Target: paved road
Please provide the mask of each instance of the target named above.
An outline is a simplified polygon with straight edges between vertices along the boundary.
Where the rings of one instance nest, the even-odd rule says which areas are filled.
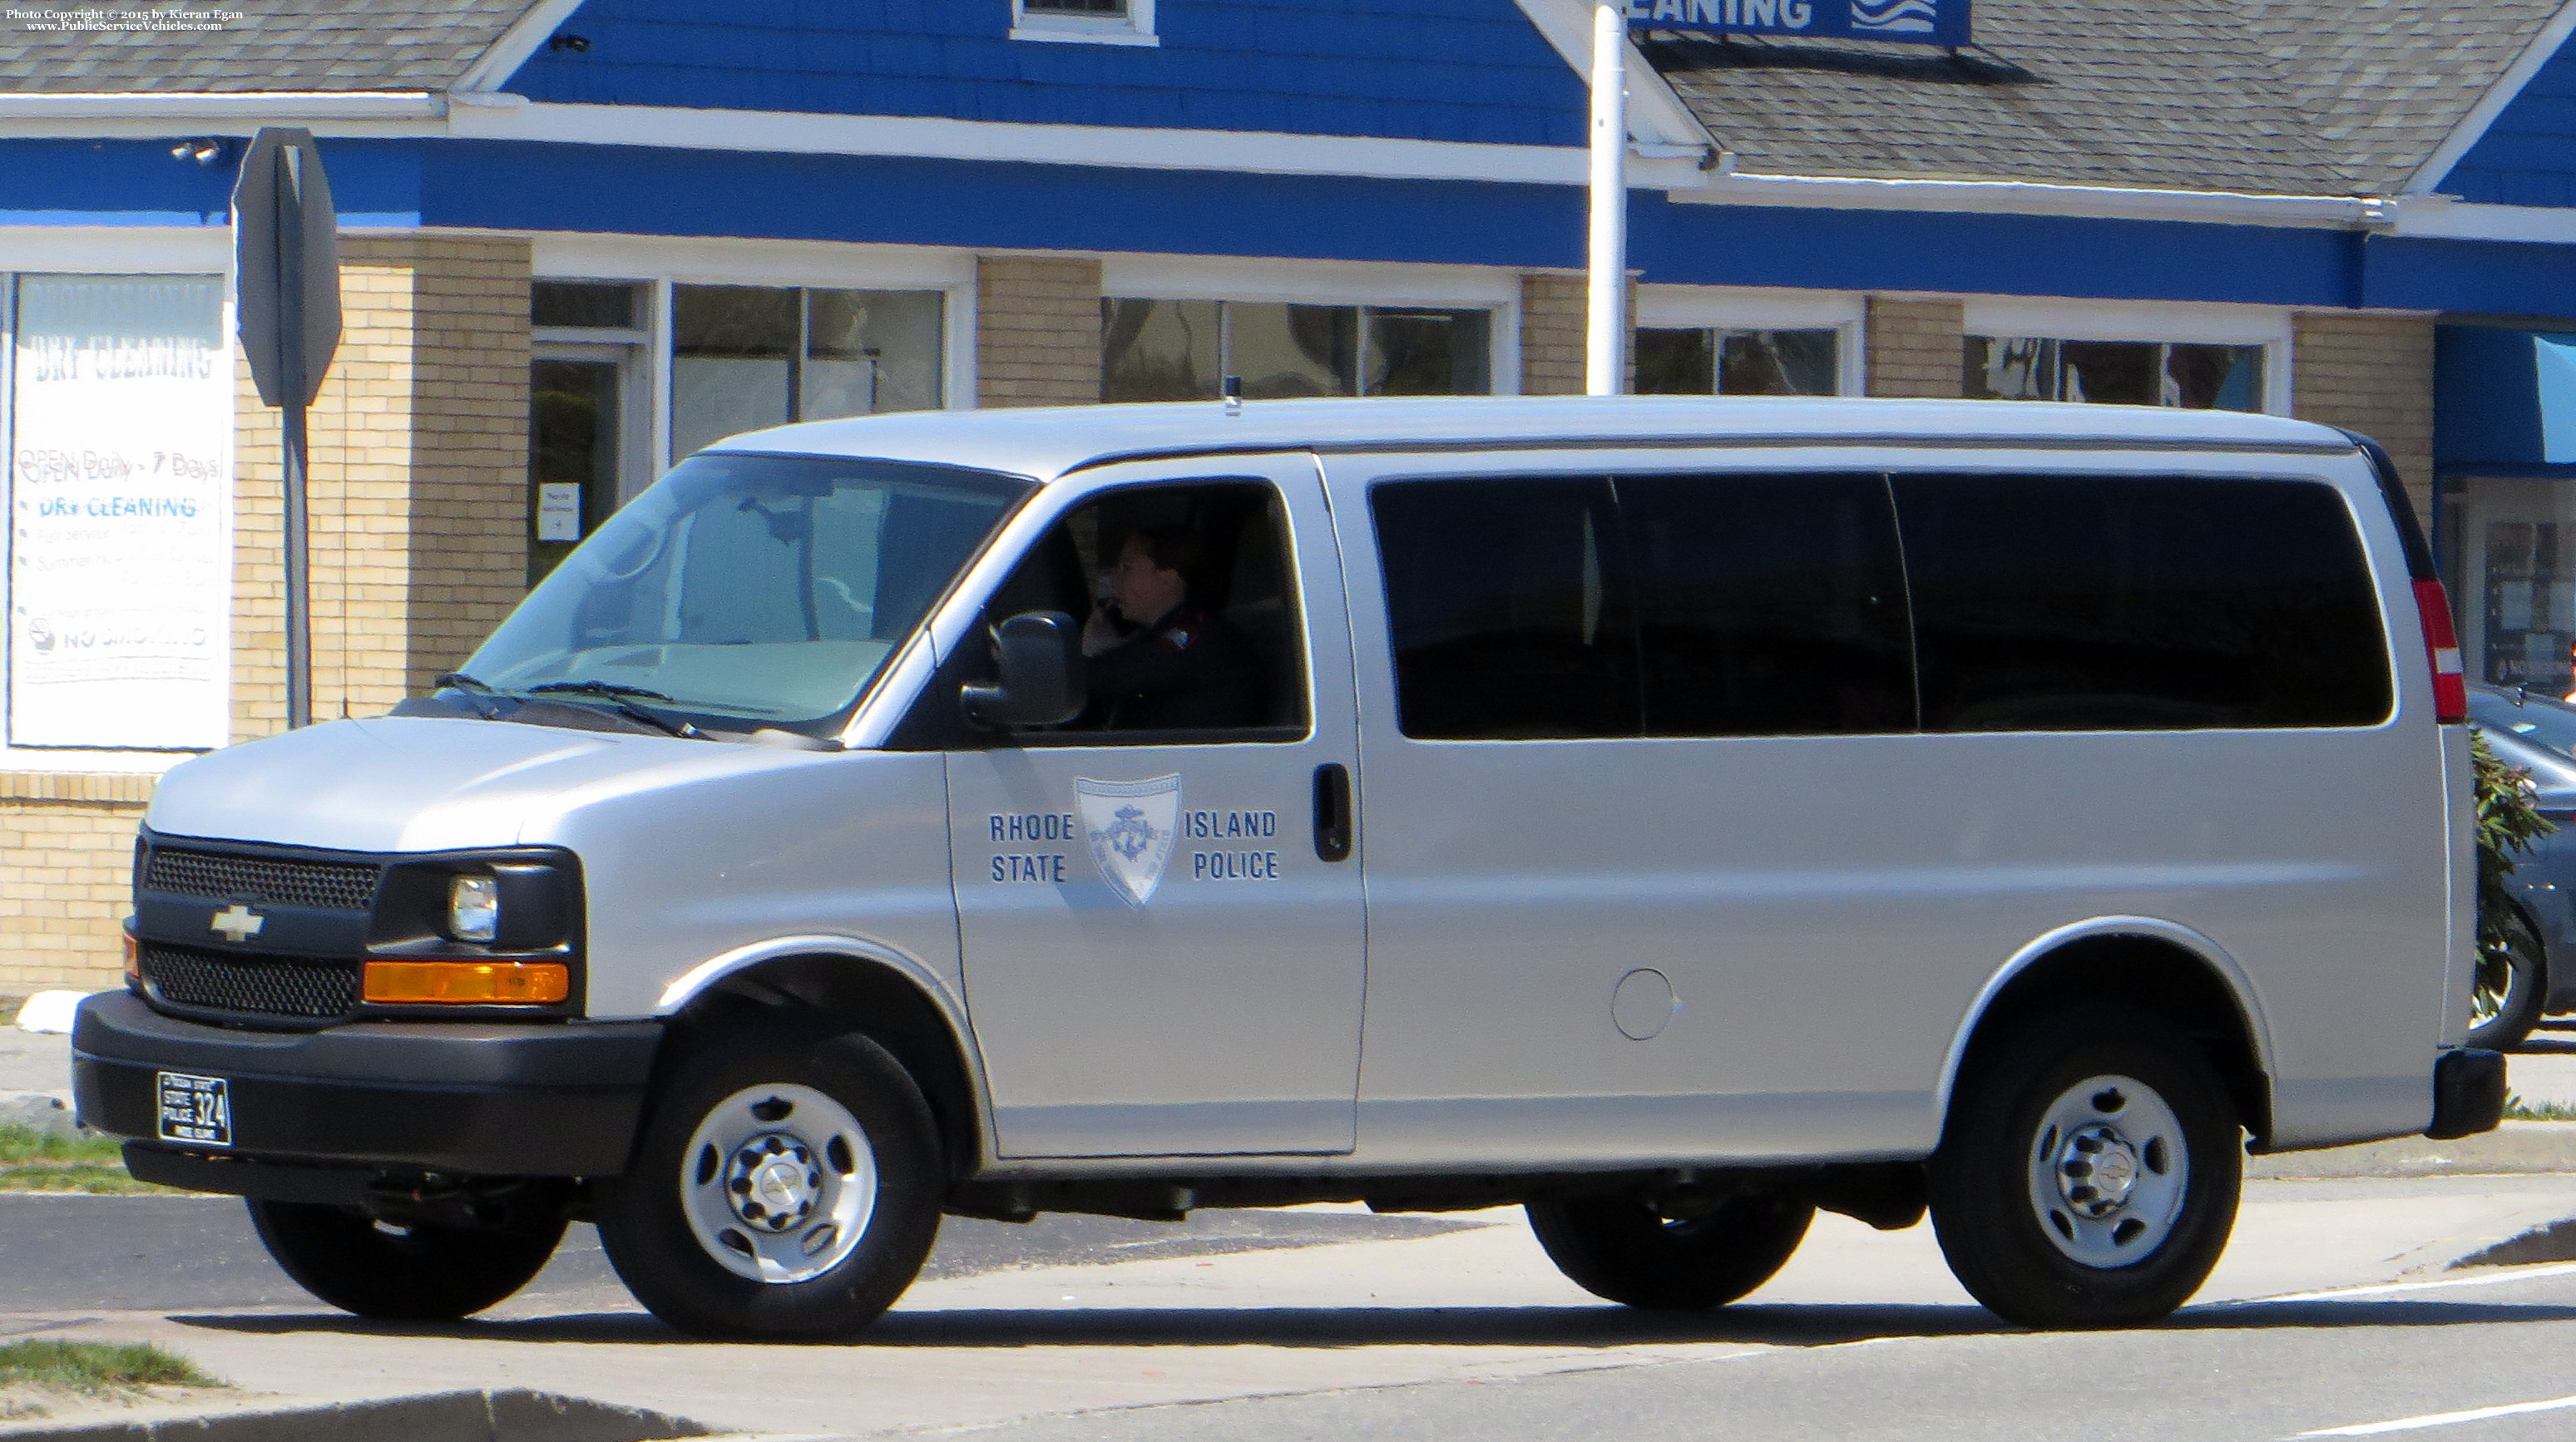
[[[47,1313],[78,1309],[180,1311],[314,1305],[312,1300],[267,1258],[239,1201],[201,1197],[91,1197],[0,1194],[0,1331],[8,1328],[5,1313]],[[1300,1211],[1203,1212],[1179,1225],[1051,1214],[1027,1225],[949,1219],[924,1277],[934,1280],[1061,1264],[1122,1262],[1440,1235],[1470,1225],[1436,1218]],[[521,1295],[521,1304],[624,1305],[625,1295],[600,1249],[594,1227],[576,1223],[549,1268]]]
[[[2576,1395],[2576,1250],[2567,1237],[2515,1250],[2530,1266],[2449,1268],[2576,1214],[2576,1176],[2253,1183],[2236,1241],[2200,1304],[2160,1327],[2089,1335],[2030,1335],[1999,1326],[1948,1279],[1927,1227],[1886,1235],[1827,1217],[1781,1277],[1742,1306],[1702,1317],[1643,1314],[1597,1304],[1553,1273],[1513,1213],[1394,1219],[1329,1208],[1206,1214],[1186,1227],[1055,1217],[1028,1228],[952,1223],[932,1274],[881,1324],[846,1346],[768,1347],[682,1340],[639,1312],[615,1285],[583,1228],[545,1279],[483,1320],[440,1329],[381,1327],[331,1313],[298,1294],[253,1251],[237,1205],[184,1199],[0,1198],[1,1330],[161,1342],[257,1393],[356,1398],[467,1385],[529,1386],[655,1409],[732,1430],[805,1437],[974,1433],[998,1442],[1485,1438],[1890,1439],[2268,1439]],[[2574,1405],[2395,1433],[2475,1441],[2576,1436]]]
[[[1359,1436],[1374,1442],[1449,1442],[1464,1437],[1573,1442],[1611,1437],[1796,1442],[1822,1438],[1930,1442],[2042,1439],[2105,1442],[2383,1435],[2504,1442],[2576,1437],[2576,1267],[2525,1276],[2440,1282],[2419,1290],[2367,1290],[2303,1300],[2191,1309],[2161,1327],[2111,1333],[2038,1336],[1993,1330],[1955,1308],[1846,1317],[1842,1327],[1872,1335],[1861,1341],[1814,1340],[1813,1308],[1751,1306],[1735,1314],[1721,1330],[1750,1345],[1735,1355],[1517,1377],[1464,1379],[1098,1413],[977,1430],[978,1442],[1285,1442]],[[2556,1405],[2500,1416],[2477,1414],[2536,1403]]]

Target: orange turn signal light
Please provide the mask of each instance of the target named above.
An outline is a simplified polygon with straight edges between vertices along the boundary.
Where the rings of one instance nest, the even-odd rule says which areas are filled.
[[[138,941],[131,931],[122,933],[124,975],[129,983],[139,984],[141,979]]]
[[[363,997],[369,1003],[404,1004],[476,1004],[521,1005],[561,1003],[569,996],[569,968],[561,963],[523,963],[444,961],[369,961],[364,968]]]

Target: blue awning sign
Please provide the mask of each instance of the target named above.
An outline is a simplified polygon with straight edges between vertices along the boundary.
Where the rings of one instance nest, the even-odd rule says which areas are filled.
[[[1971,43],[1970,0],[1625,0],[1625,13],[1633,25],[1649,28],[1907,42],[1957,47]]]

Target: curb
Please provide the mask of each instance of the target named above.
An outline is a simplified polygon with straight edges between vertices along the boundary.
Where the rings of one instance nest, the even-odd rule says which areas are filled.
[[[2576,1173],[2576,1123],[2507,1121],[2493,1132],[2446,1142],[2417,1136],[2318,1151],[2247,1157],[2244,1176],[2249,1180],[2321,1180],[2481,1175]]]
[[[47,1442],[311,1442],[327,1438],[363,1439],[367,1442],[646,1442],[715,1436],[713,1428],[650,1411],[523,1389],[450,1392],[298,1407],[108,1421],[0,1426],[0,1439],[43,1439]]]

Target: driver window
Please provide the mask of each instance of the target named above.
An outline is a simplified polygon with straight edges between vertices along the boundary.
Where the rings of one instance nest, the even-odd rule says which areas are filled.
[[[1138,742],[1198,740],[1216,732],[1231,740],[1290,739],[1306,731],[1302,636],[1284,510],[1273,487],[1255,481],[1131,488],[1106,494],[1071,512],[1030,554],[997,593],[983,616],[988,633],[1008,617],[1032,611],[1063,611],[1081,623],[1090,699],[1080,717],[1021,739],[1042,742],[1050,734],[1097,745],[1113,736]]]

